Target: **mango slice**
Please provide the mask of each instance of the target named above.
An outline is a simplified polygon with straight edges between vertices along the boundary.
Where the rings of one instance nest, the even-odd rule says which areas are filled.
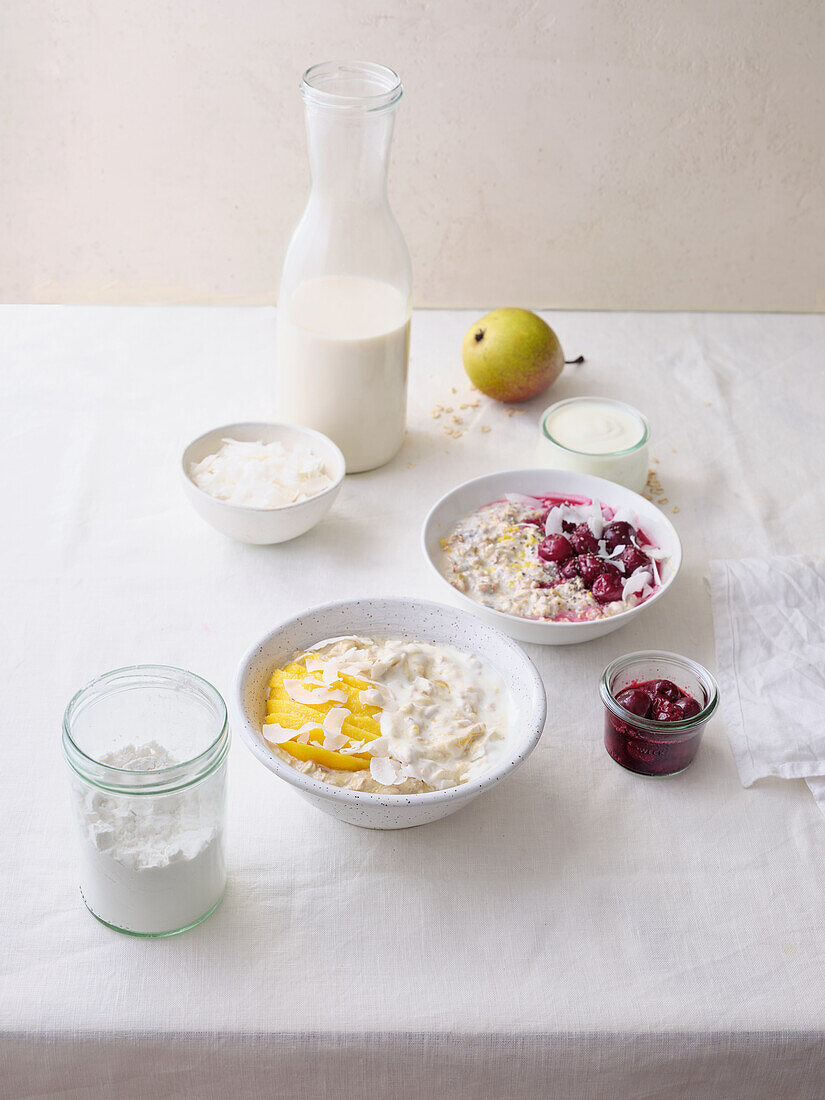
[[[370,765],[370,758],[357,755],[346,755],[330,750],[326,750],[317,745],[305,744],[293,741],[282,742],[279,746],[294,757],[305,760],[310,759],[332,769],[350,770],[354,771],[368,769]]]
[[[324,737],[322,726],[325,715],[334,707],[344,707],[351,712],[344,721],[341,732],[348,738],[348,747],[354,742],[373,740],[380,736],[380,726],[376,718],[382,712],[380,707],[362,703],[358,694],[371,685],[345,673],[333,685],[324,685],[319,673],[309,673],[302,658],[272,672],[269,684],[265,724],[276,724],[285,729],[298,731],[306,724],[317,723],[318,728],[309,733],[309,743],[298,742],[292,739],[274,743],[298,759],[314,761],[328,768],[354,771],[369,768],[371,757],[364,755],[343,753],[321,748]],[[292,699],[284,686],[284,679],[298,680],[308,689],[325,693],[328,689],[346,693],[346,702],[331,701],[315,704],[299,703]]]

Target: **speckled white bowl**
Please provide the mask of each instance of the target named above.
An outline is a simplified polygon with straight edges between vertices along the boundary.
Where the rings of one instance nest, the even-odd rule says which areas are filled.
[[[666,594],[681,567],[682,553],[680,540],[671,522],[655,505],[631,490],[607,480],[579,473],[541,468],[514,470],[475,478],[450,491],[436,503],[426,518],[422,530],[422,546],[424,555],[452,598],[461,606],[520,641],[540,644],[561,645],[585,642],[617,630],[642,614]],[[577,496],[600,500],[605,505],[626,507],[637,516],[643,529],[669,557],[661,563],[661,585],[649,599],[633,608],[611,617],[584,622],[554,622],[523,618],[486,607],[455,589],[442,573],[440,566],[443,555],[441,540],[453,530],[458,522],[484,505],[504,498],[506,494]]]
[[[401,829],[432,822],[455,812],[515,771],[534,749],[542,733],[546,714],[546,692],[535,667],[518,645],[497,630],[459,610],[431,602],[398,598],[341,601],[313,608],[281,624],[253,645],[240,662],[231,696],[236,725],[248,747],[261,763],[324,813],[351,824],[372,829]],[[353,791],[328,784],[300,773],[273,753],[262,736],[268,682],[273,669],[287,662],[295,654],[323,640],[347,634],[406,637],[420,641],[449,644],[475,653],[499,672],[510,694],[511,710],[508,751],[500,764],[489,772],[456,788],[420,794],[390,795]]]
[[[346,472],[343,454],[333,441],[321,433],[301,426],[266,422],[246,422],[215,428],[194,440],[184,451],[181,460],[181,472],[183,487],[187,497],[202,519],[224,535],[244,543],[268,545],[287,541],[303,534],[314,526],[325,516],[339,492]],[[225,438],[248,442],[281,442],[286,446],[299,443],[309,448],[323,461],[333,484],[308,500],[278,508],[254,508],[236,505],[217,499],[195,485],[189,473],[191,465],[216,452]]]

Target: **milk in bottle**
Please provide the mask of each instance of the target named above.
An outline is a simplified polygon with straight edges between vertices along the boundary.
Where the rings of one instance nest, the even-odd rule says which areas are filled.
[[[332,62],[315,66],[305,73],[301,87],[305,106],[312,187],[306,209],[294,233],[285,258],[278,303],[278,334],[275,391],[277,419],[317,429],[332,438],[343,451],[349,474],[370,469],[388,462],[403,444],[411,309],[411,268],[408,250],[387,199],[387,169],[395,110],[401,95],[401,82],[393,71],[377,64]]]
[[[404,435],[410,323],[407,301],[395,287],[383,281],[355,276],[327,276],[305,281],[294,292],[279,320],[278,363],[275,392],[280,418],[319,430],[334,440],[344,453],[348,472],[357,472],[385,464],[398,450]]]

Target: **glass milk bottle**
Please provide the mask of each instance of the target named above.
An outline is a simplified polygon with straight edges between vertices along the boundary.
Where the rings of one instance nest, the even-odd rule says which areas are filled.
[[[411,264],[406,244],[387,200],[387,168],[395,111],[403,91],[395,72],[377,64],[332,62],[311,67],[300,84],[305,106],[312,185],[308,203],[287,250],[280,286],[276,375],[276,415],[279,420],[304,425],[327,434],[342,449],[349,473],[372,469],[390,461],[403,443],[411,306]]]

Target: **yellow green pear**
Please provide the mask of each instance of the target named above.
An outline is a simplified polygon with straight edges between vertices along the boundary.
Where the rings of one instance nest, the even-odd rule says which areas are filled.
[[[501,308],[488,313],[469,329],[463,341],[462,356],[465,369],[472,383],[486,395],[503,402],[525,401],[541,393],[557,379],[564,366],[564,355],[557,336],[547,323],[533,312],[518,308]]]

